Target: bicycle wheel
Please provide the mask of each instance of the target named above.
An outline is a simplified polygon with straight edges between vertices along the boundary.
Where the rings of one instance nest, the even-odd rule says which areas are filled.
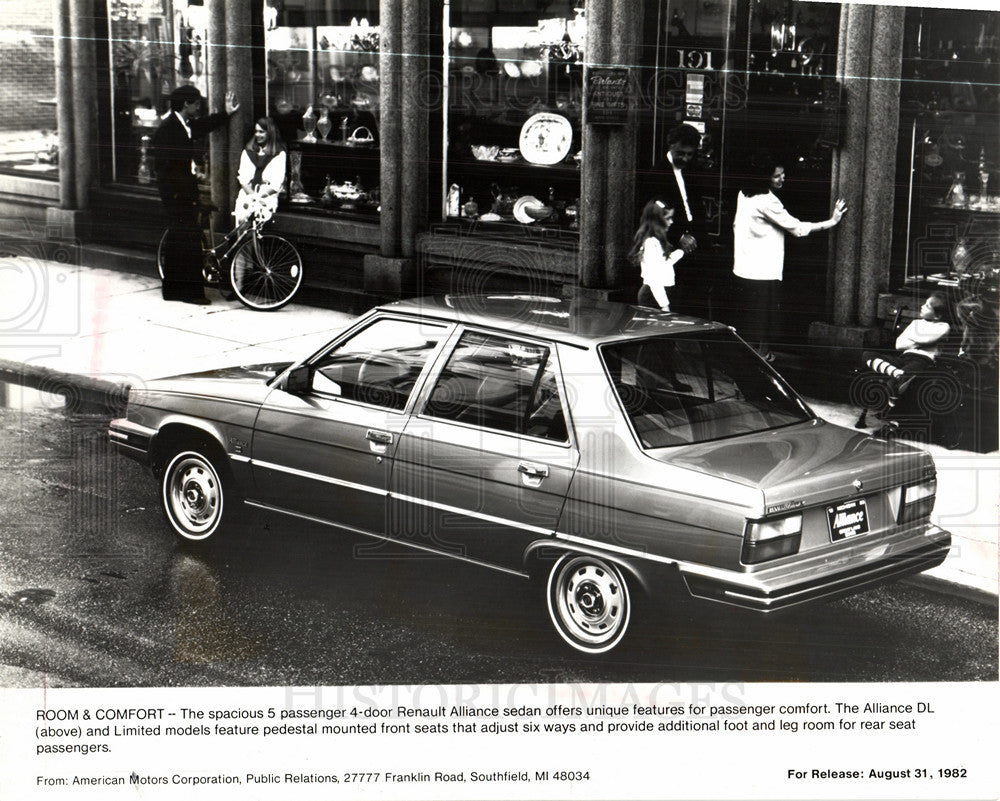
[[[255,238],[250,237],[238,247],[232,258],[230,273],[233,290],[240,301],[252,309],[269,311],[279,309],[288,303],[299,289],[302,279],[302,265],[300,256],[292,244],[283,238],[275,235],[261,235]]]
[[[218,286],[220,282],[220,271],[217,265],[217,259],[213,261],[206,255],[202,268],[202,278],[207,286]],[[166,228],[163,232],[159,241],[156,254],[156,262],[159,278],[164,280],[164,264],[167,240],[170,234],[170,228]],[[207,253],[209,245],[203,230],[200,238],[203,252]]]
[[[164,270],[163,265],[165,256],[166,244],[170,231],[167,227],[163,232],[158,244],[156,255],[156,265],[161,282],[164,278]]]

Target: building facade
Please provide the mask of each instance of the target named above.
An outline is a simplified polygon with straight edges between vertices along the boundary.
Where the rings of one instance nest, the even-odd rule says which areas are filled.
[[[17,117],[26,146],[0,157],[0,211],[95,246],[153,249],[162,225],[149,143],[174,87],[197,85],[215,111],[232,90],[242,107],[227,129],[210,136],[200,168],[220,225],[228,224],[239,154],[257,117],[273,116],[289,148],[291,166],[275,227],[298,244],[313,289],[375,299],[433,292],[509,291],[634,297],[639,275],[626,258],[640,209],[662,180],[667,131],[682,121],[699,128],[703,142],[690,184],[711,228],[704,249],[714,310],[723,320],[733,302],[727,281],[734,196],[741,183],[767,156],[783,159],[789,179],[783,200],[803,219],[825,219],[835,198],[847,198],[850,210],[834,232],[789,245],[786,261],[787,339],[866,344],[909,296],[937,287],[965,293],[973,276],[996,279],[1000,206],[1000,13],[773,0],[356,0],[43,0],[46,14],[17,23],[0,50],[5,65],[31,44],[51,66],[51,85],[32,84],[35,104],[5,88],[1,102],[42,112],[42,118]]]

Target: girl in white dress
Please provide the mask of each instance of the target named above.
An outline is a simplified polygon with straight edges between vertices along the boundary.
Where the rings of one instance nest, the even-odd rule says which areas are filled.
[[[645,204],[629,255],[630,262],[639,265],[643,284],[638,293],[637,304],[670,312],[670,292],[676,284],[674,266],[684,255],[684,251],[671,245],[667,239],[667,233],[673,222],[674,209],[663,200],[654,199]]]

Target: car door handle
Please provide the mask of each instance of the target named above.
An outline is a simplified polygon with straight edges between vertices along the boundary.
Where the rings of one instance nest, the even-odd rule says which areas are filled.
[[[373,443],[383,445],[388,445],[392,444],[393,438],[392,433],[370,429],[366,433],[366,438]]]
[[[517,471],[522,474],[522,481],[526,486],[535,487],[539,486],[542,480],[549,476],[549,470],[547,466],[529,462],[523,461],[517,465]]]
[[[366,433],[366,438],[370,443],[370,450],[381,458],[381,456],[386,454],[388,446],[392,445],[393,439],[392,433],[372,429],[368,429]]]

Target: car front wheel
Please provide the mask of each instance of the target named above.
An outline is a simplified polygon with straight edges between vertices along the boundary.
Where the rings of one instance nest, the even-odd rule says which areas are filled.
[[[199,541],[207,539],[219,530],[223,523],[225,515],[231,514],[225,507],[233,500],[228,491],[228,483],[211,458],[198,450],[191,449],[178,451],[169,461],[163,473],[161,486],[163,507],[169,522],[179,537],[187,541]]]
[[[567,554],[557,561],[550,571],[547,588],[547,602],[551,620],[562,639],[575,649],[590,654],[604,653],[615,647],[624,637],[628,628],[631,611],[631,603],[627,583],[620,569],[609,561],[591,555]]]

